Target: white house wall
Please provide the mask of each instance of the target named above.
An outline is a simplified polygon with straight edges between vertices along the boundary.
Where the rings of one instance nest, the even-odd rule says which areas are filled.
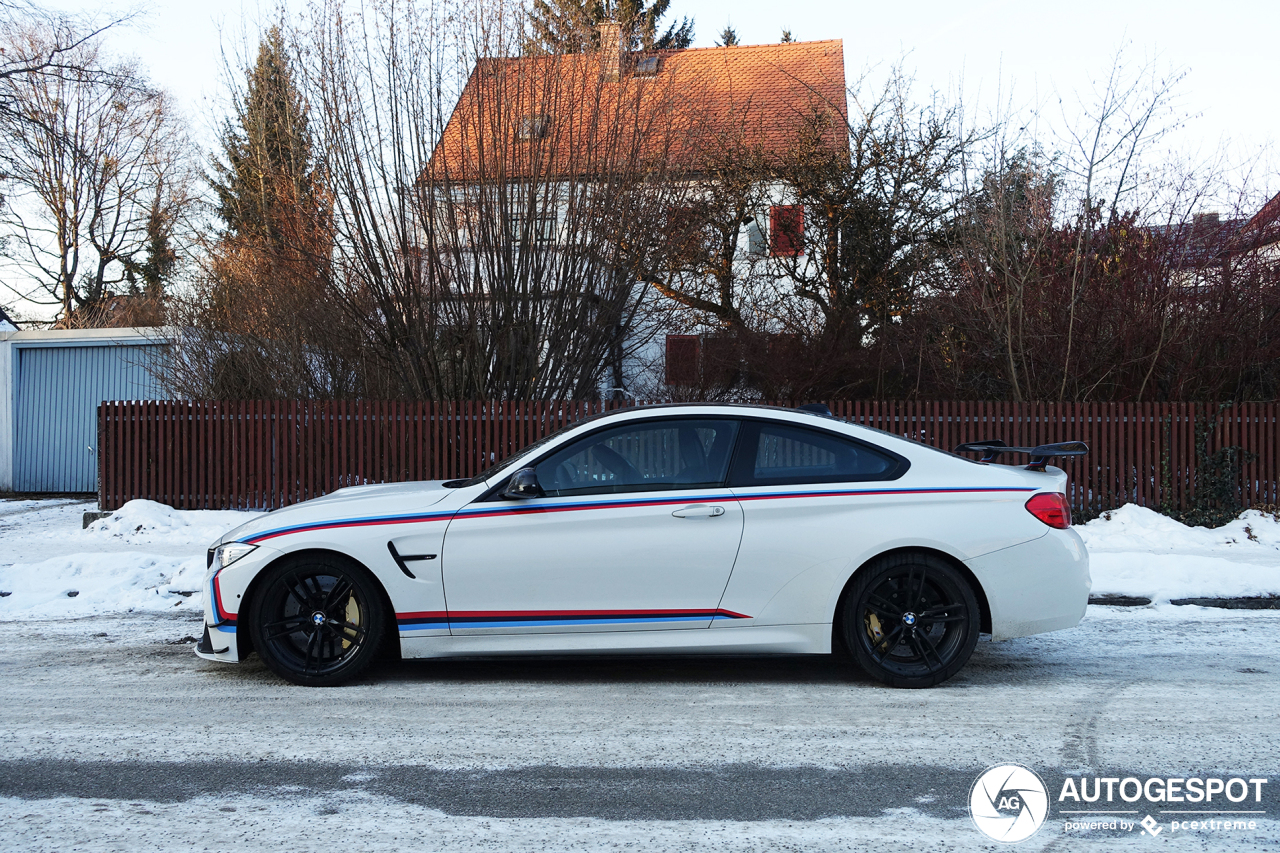
[[[702,334],[717,331],[715,326],[667,323],[664,312],[657,312],[655,320],[637,322],[623,345],[623,393],[629,397],[665,394],[665,335],[670,334]],[[734,273],[743,281],[751,272],[753,264],[764,273],[759,276],[760,286],[780,288],[793,287],[788,277],[778,275],[769,280],[766,267],[773,262],[766,253],[771,206],[797,203],[791,187],[782,181],[771,181],[764,187],[762,209],[757,211],[753,220],[741,226]],[[567,185],[552,187],[541,185],[532,191],[555,200],[555,238],[548,243],[553,246],[564,246],[566,238],[567,204],[569,189]],[[612,365],[604,364],[600,374],[600,394],[606,398],[616,390]],[[477,205],[476,187],[458,187],[453,190],[453,204]],[[666,299],[645,283],[637,282],[637,294],[660,303]]]

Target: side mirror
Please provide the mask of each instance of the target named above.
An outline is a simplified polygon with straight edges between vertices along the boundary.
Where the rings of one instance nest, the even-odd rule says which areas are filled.
[[[502,492],[502,497],[510,499],[527,499],[545,497],[545,492],[539,485],[534,468],[525,468],[517,471],[513,474]]]

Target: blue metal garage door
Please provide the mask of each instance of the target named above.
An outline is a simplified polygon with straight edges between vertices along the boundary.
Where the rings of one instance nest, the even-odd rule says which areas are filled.
[[[163,347],[155,345],[104,345],[96,346],[38,346],[17,348],[15,417],[14,489],[21,492],[94,492],[97,487],[97,436],[96,411],[99,403],[108,400],[146,400],[159,398],[159,385],[146,368],[147,360],[156,356]]]

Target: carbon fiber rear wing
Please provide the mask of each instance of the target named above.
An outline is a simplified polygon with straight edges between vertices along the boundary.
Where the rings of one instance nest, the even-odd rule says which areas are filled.
[[[1030,470],[1043,472],[1049,459],[1057,457],[1085,456],[1089,448],[1084,442],[1076,441],[1042,445],[1030,448],[1009,446],[1002,440],[994,439],[977,442],[963,443],[955,448],[954,453],[982,453],[983,457],[979,461],[986,463],[994,462],[1003,453],[1022,453],[1031,455],[1031,463],[1025,467]]]

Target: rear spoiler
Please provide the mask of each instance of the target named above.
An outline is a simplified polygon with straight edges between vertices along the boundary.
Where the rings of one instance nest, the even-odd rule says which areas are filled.
[[[1003,453],[1020,453],[1029,454],[1032,458],[1030,464],[1026,466],[1028,470],[1043,472],[1049,459],[1055,457],[1084,456],[1088,451],[1088,446],[1084,442],[1076,441],[1042,445],[1030,448],[1009,446],[1002,440],[994,439],[977,442],[963,443],[955,448],[954,452],[959,453],[971,452],[984,454],[980,461],[986,463],[994,462]]]

